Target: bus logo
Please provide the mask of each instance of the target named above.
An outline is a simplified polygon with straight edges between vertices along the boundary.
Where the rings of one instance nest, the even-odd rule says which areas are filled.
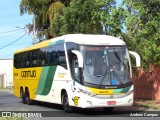
[[[72,99],[75,105],[78,106],[78,101],[80,97],[75,96],[73,99]]]
[[[36,70],[31,70],[33,71],[29,70],[27,71],[22,71],[21,74],[22,77],[36,77]]]

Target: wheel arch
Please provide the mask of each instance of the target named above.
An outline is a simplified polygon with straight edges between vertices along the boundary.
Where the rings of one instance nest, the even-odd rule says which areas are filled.
[[[29,90],[27,85],[25,88],[25,92],[27,90]]]

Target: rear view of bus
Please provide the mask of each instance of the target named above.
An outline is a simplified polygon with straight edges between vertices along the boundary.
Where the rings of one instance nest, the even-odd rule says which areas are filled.
[[[132,82],[132,74],[131,63],[128,50],[124,42],[124,41],[114,37],[102,35],[100,36],[94,35],[96,36],[85,36],[77,38],[79,42],[66,42],[66,46],[68,54],[68,59],[72,76],[74,80],[73,83],[73,97],[74,105],[78,107],[86,108],[90,108],[101,107],[105,110],[111,110],[115,107],[120,106],[131,106],[133,103],[133,92],[134,88]],[[137,67],[141,66],[140,65],[140,59],[138,55],[134,51],[129,53],[134,53],[137,63]]]

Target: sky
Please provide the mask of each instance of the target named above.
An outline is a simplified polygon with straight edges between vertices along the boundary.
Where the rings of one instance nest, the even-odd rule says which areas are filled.
[[[33,45],[33,34],[26,34],[26,30],[24,29],[19,29],[22,28],[24,28],[26,24],[32,23],[33,16],[31,15],[25,14],[21,16],[20,13],[20,9],[19,7],[21,0],[0,0],[0,59],[6,59],[13,58],[13,53],[17,50],[25,48],[30,46]],[[122,1],[121,0],[117,0],[118,4]],[[21,27],[19,28],[16,27]]]
[[[13,58],[13,53],[17,50],[22,49],[26,47],[31,46],[33,43],[33,34],[26,34],[26,30],[22,28],[24,28],[26,24],[31,23],[32,23],[32,19],[33,19],[32,15],[30,15],[26,14],[21,16],[19,7],[20,3],[21,0],[0,0],[0,59],[4,59]],[[20,28],[16,28],[19,27],[21,27]],[[26,36],[23,36],[24,35]],[[14,42],[15,41],[17,42]]]

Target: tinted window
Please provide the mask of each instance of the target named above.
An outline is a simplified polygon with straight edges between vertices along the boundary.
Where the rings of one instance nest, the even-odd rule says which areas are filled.
[[[80,81],[80,77],[78,64],[78,60],[77,56],[73,53],[72,54],[72,50],[79,50],[79,45],[75,43],[69,42],[66,43],[66,44],[68,56],[69,62],[70,67],[72,76],[75,80]]]
[[[66,63],[66,59],[65,55],[64,46],[63,44],[59,44],[56,46],[57,60],[57,64],[62,66],[66,68],[67,67]]]
[[[47,56],[46,60],[46,64],[49,65],[53,65],[57,64],[56,61],[56,45],[52,46],[48,46],[50,47],[46,48],[46,56]]]
[[[24,68],[35,67],[46,66],[59,65],[65,67],[63,68],[67,68],[66,61],[65,53],[64,48],[64,44],[57,44],[59,45],[54,45],[38,49],[34,50],[21,53],[17,54],[14,55],[14,66],[17,68]]]
[[[38,57],[40,65],[42,66],[46,66],[47,64],[47,57],[46,59],[47,53],[47,48],[41,48],[39,51],[39,59]]]

